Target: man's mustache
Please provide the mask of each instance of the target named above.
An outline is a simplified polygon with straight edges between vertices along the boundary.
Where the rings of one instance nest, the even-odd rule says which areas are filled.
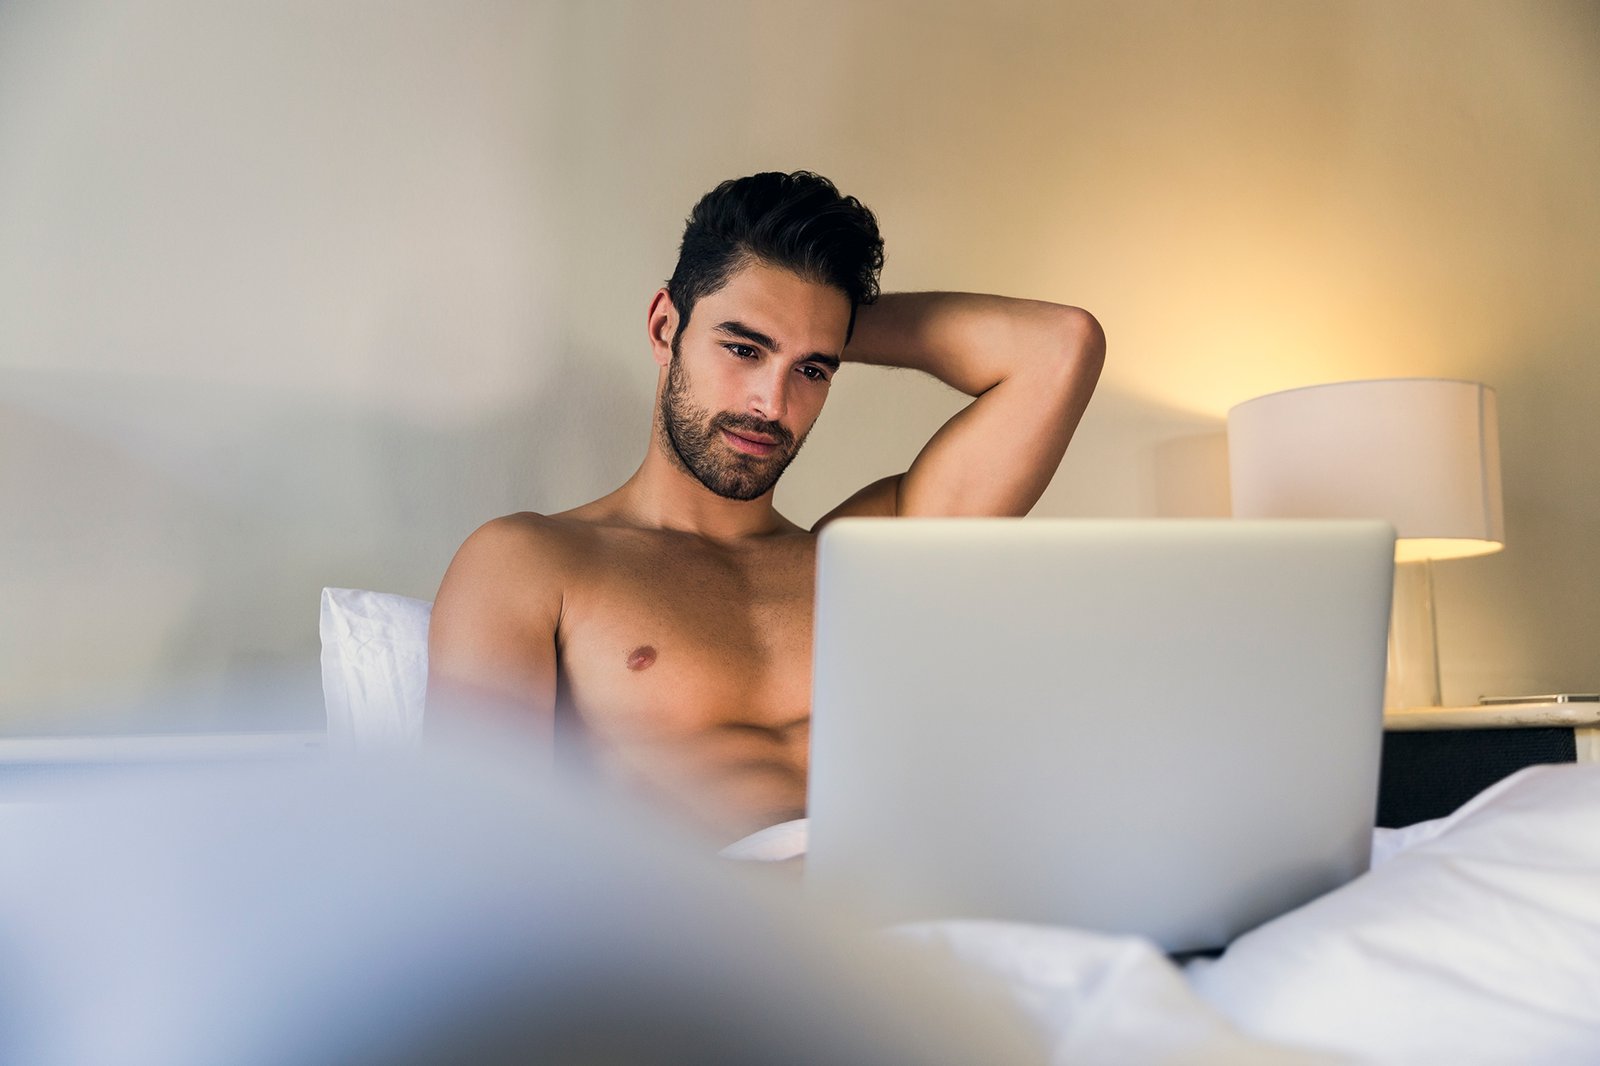
[[[793,435],[780,424],[774,421],[762,421],[749,416],[729,414],[725,413],[712,420],[712,427],[726,429],[736,432],[742,431],[751,432],[778,441],[787,449],[792,447],[794,442]]]

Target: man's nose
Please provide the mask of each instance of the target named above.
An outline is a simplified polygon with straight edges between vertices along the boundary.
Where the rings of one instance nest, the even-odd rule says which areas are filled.
[[[767,421],[781,421],[786,412],[788,383],[786,371],[777,373],[761,375],[755,382],[749,401],[750,413]]]

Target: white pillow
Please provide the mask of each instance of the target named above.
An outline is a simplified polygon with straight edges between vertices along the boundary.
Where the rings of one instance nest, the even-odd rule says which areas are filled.
[[[393,594],[338,588],[323,588],[321,601],[322,681],[331,743],[357,746],[420,743],[427,678],[427,649],[431,602]]]
[[[1600,1062],[1600,764],[1531,767],[1489,789],[1363,877],[1236,940],[1219,960],[1189,969],[1196,992],[1256,1037],[1344,1052],[1365,1061],[1405,1063]]]

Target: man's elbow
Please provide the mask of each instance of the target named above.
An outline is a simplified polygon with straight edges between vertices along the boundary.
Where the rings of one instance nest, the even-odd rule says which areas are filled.
[[[1096,371],[1103,366],[1106,349],[1106,338],[1103,328],[1094,315],[1081,307],[1063,307],[1062,330],[1063,336],[1062,351],[1066,362],[1074,364],[1094,367]]]
[[[1056,385],[1067,392],[1086,398],[1093,390],[1103,368],[1106,350],[1106,336],[1098,320],[1090,312],[1078,307],[1062,306],[1060,312],[1050,371]]]

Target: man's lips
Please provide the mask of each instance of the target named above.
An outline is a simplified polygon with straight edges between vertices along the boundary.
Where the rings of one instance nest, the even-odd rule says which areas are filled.
[[[761,438],[748,437],[730,430],[722,429],[725,438],[733,447],[747,454],[762,456],[769,455],[777,449],[777,442]]]

